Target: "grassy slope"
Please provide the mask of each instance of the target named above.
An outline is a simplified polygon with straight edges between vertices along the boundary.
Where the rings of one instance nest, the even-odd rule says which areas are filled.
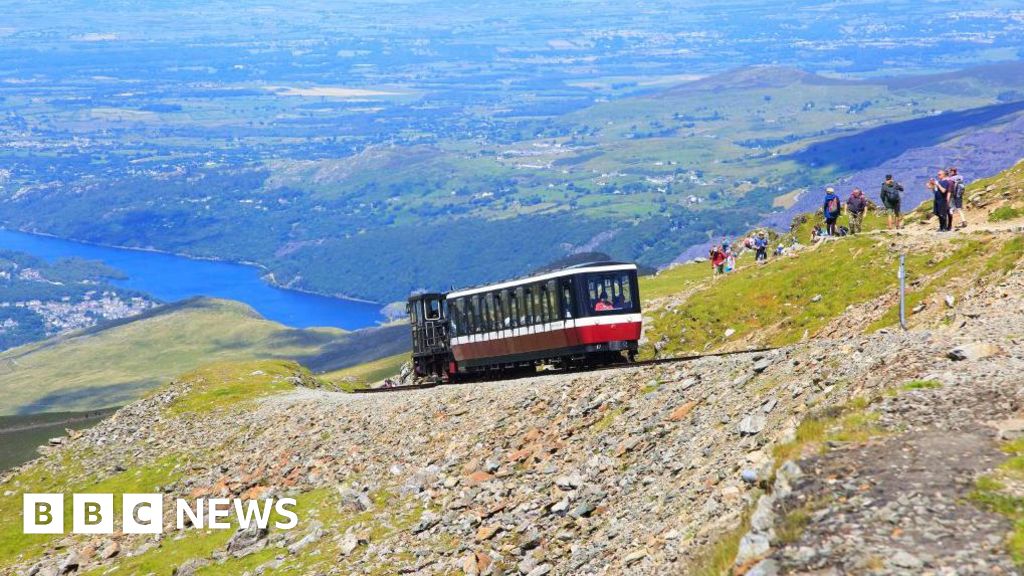
[[[332,329],[297,330],[263,319],[245,305],[227,301],[200,299],[164,308],[136,320],[117,323],[111,326],[52,339],[0,353],[0,414],[87,409],[119,404],[134,399],[143,392],[201,364],[222,360],[257,358],[295,359],[317,370],[338,368],[397,352],[404,348],[404,331],[392,328],[355,335]]]
[[[889,236],[865,235],[832,241],[762,267],[741,259],[738,272],[714,279],[707,263],[681,265],[640,281],[646,302],[648,348],[645,354],[654,355],[653,344],[661,340],[662,355],[748,345],[783,345],[814,334],[853,305],[863,304],[896,290],[897,253],[890,250]],[[907,256],[908,284],[907,308],[948,293],[958,298],[982,282],[995,281],[1024,258],[1024,239],[981,233],[953,239],[951,244],[937,243],[911,251]],[[978,203],[968,217],[975,223],[993,220],[992,214],[1024,206],[1024,162],[996,176],[970,185],[965,197]],[[813,226],[821,217],[811,215],[794,225],[792,236],[806,244]],[[865,328],[873,331],[898,323],[897,307],[891,306]],[[934,224],[925,217],[930,209],[924,206],[906,217],[912,231],[930,228]],[[875,212],[865,220],[865,231],[885,229],[885,216]],[[689,294],[669,303],[661,300],[674,294]],[[931,316],[910,317],[911,325]]]

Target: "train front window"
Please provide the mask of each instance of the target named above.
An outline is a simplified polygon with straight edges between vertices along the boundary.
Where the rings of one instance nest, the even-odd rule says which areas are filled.
[[[586,294],[590,311],[598,313],[627,310],[632,310],[635,306],[634,290],[628,272],[610,272],[587,275]]]
[[[439,300],[432,299],[426,302],[426,318],[429,320],[436,320],[440,318],[441,306]]]

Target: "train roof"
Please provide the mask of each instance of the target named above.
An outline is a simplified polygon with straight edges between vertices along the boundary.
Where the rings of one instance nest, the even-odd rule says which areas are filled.
[[[582,273],[614,271],[636,271],[637,267],[635,263],[617,262],[595,262],[579,264],[556,270],[514,280],[488,285],[453,291],[447,294],[448,299],[461,297],[533,283]]]

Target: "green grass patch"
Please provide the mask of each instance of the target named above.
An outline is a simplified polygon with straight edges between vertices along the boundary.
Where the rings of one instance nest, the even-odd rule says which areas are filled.
[[[910,318],[910,311],[916,306],[948,287],[951,293],[961,293],[966,286],[966,279],[972,277],[985,266],[987,256],[992,250],[993,238],[977,239],[958,240],[954,244],[955,250],[948,254],[911,254],[906,257],[907,282],[906,313]],[[899,306],[897,302],[880,317],[869,325],[866,330],[871,332],[895,325],[899,322]],[[914,282],[921,282],[917,288],[913,288]]]
[[[623,412],[623,408],[616,408],[607,411],[603,417],[593,424],[593,430],[597,432],[603,431],[610,427]]]
[[[1024,256],[1024,237],[1017,235],[1003,244],[999,249],[988,258],[983,267],[983,272],[985,276],[995,279],[1001,278],[1013,270]]]
[[[810,523],[813,512],[822,507],[820,503],[814,502],[807,502],[800,506],[786,511],[783,513],[777,526],[774,528],[777,540],[784,545],[796,543]]]
[[[640,293],[644,303],[654,299],[673,295],[685,290],[694,284],[712,279],[713,273],[710,263],[704,262],[700,263],[687,263],[678,265],[662,271],[655,275],[639,277],[639,283]]]
[[[175,398],[167,408],[172,414],[193,413],[199,414],[233,406],[239,403],[278,393],[286,392],[294,388],[294,384],[286,381],[287,377],[297,375],[310,376],[308,372],[297,364],[287,361],[259,361],[257,362],[228,362],[209,365],[184,376],[180,379],[192,385],[189,393]]]
[[[992,211],[988,216],[988,221],[993,223],[1017,219],[1024,216],[1024,209],[1021,209],[1010,206],[1002,206]]]
[[[1024,498],[1005,492],[1006,488],[1005,484],[991,476],[986,475],[978,478],[969,497],[975,504],[987,510],[1003,515],[1013,521],[1013,528],[1006,542],[1008,551],[1016,564],[1024,567]]]
[[[749,509],[742,517],[738,526],[722,535],[698,556],[687,573],[696,576],[720,576],[732,574],[732,568],[739,550],[740,541],[750,528],[750,513]]]
[[[115,519],[120,518],[121,510],[120,502],[116,495],[127,493],[147,493],[158,492],[157,487],[177,481],[181,474],[177,469],[180,457],[171,455],[149,465],[131,469],[103,479],[96,479],[82,468],[81,460],[70,449],[57,457],[57,462],[38,462],[20,473],[0,487],[0,491],[13,491],[12,496],[0,498],[0,514],[9,519],[0,525],[0,568],[39,556],[53,542],[63,535],[38,535],[22,533],[22,494],[27,493],[65,493],[64,518],[65,526],[70,529],[72,514],[72,502],[71,493],[115,493]],[[46,464],[54,467],[52,473]]]
[[[871,397],[857,396],[841,406],[828,409],[814,415],[810,415],[800,422],[793,441],[777,445],[772,449],[776,465],[780,465],[787,460],[799,460],[808,450],[826,451],[829,442],[855,443],[868,441],[872,438],[884,435],[885,431],[877,425],[880,415],[871,410],[871,406],[885,395]]]
[[[668,342],[661,354],[667,355],[704,350],[755,334],[759,344],[784,345],[799,341],[805,333],[812,335],[829,321],[844,312],[847,306],[872,299],[895,287],[897,258],[875,239],[861,236],[829,242],[813,250],[805,251],[796,258],[779,259],[765,266],[748,266],[715,280],[693,294],[676,310],[654,315],[647,329],[649,342],[656,342],[665,336]],[[728,339],[723,335],[730,328],[735,331]],[[653,346],[644,350],[647,356],[653,355]],[[915,259],[928,260],[924,255]]]
[[[943,387],[940,382],[933,380],[913,380],[902,385],[901,389],[905,391],[927,389],[937,389]]]

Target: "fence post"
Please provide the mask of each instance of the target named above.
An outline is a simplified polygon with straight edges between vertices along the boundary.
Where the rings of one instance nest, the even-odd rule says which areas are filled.
[[[905,263],[905,255],[901,254],[899,258],[899,269],[898,273],[899,289],[899,317],[900,325],[903,330],[908,330],[905,317],[905,280],[906,276]]]

